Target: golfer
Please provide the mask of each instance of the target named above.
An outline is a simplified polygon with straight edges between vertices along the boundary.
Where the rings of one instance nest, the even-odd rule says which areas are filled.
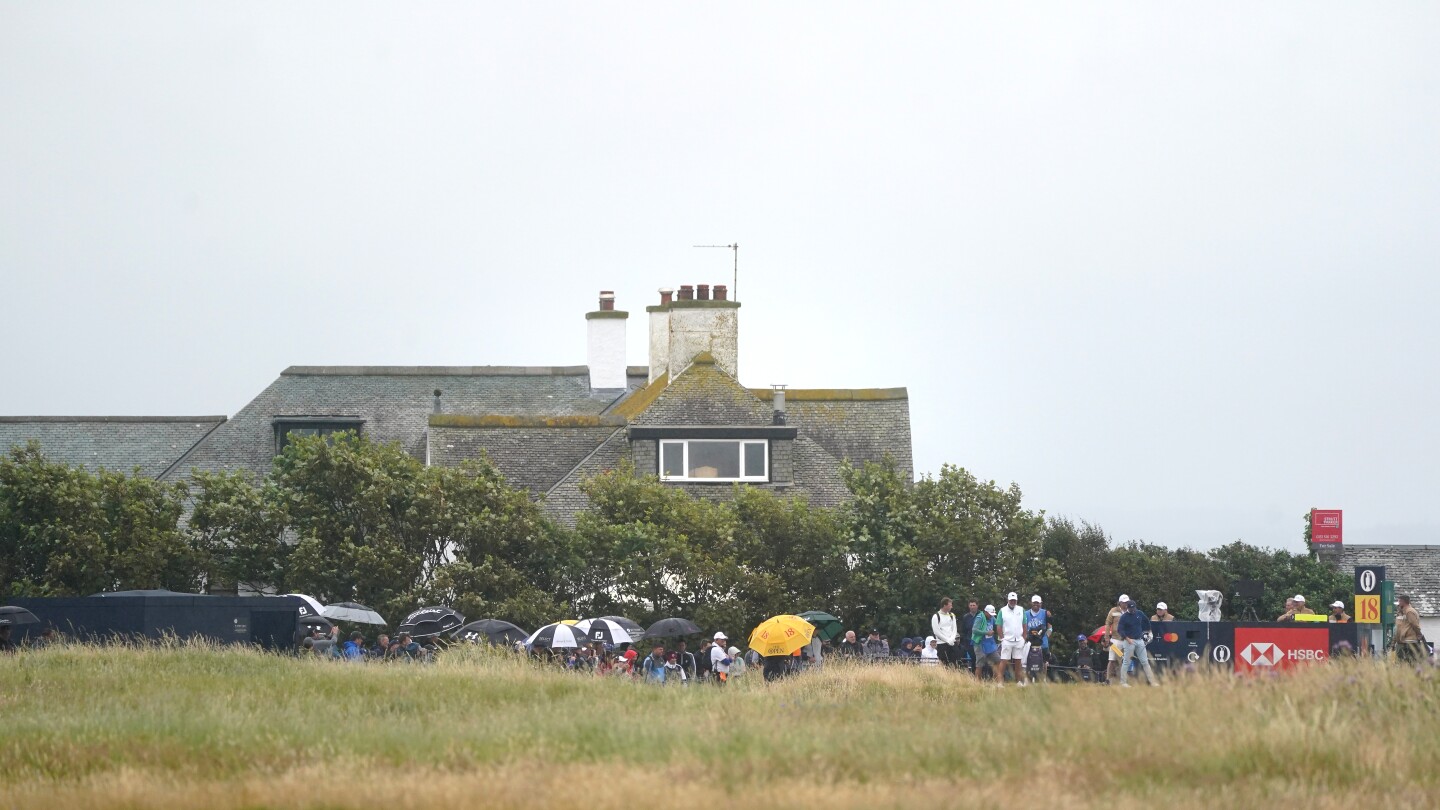
[[[1007,605],[1001,608],[999,612],[1000,633],[1002,638],[1000,646],[1000,665],[997,675],[997,682],[1003,686],[1005,670],[1013,664],[1015,681],[1024,686],[1024,658],[1026,650],[1024,609],[1019,606],[1017,592],[1010,592],[1007,596]]]

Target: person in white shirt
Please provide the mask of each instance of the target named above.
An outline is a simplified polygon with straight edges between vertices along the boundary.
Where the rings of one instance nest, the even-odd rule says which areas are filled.
[[[728,640],[723,632],[717,632],[714,636],[714,647],[710,650],[711,667],[717,684],[722,686],[728,681],[730,665],[733,661],[728,652],[727,647]]]
[[[957,619],[952,610],[952,600],[948,597],[943,597],[938,610],[932,617],[932,631],[936,646],[939,661],[947,666],[955,666],[960,657],[956,645],[958,629]],[[922,648],[922,658],[924,652]]]
[[[923,665],[937,665],[941,663],[940,656],[937,646],[937,640],[935,636],[927,636],[926,643],[920,654],[920,663]]]
[[[1002,639],[1000,646],[1000,665],[996,674],[996,685],[1003,685],[1005,671],[1010,666],[1010,662],[1014,662],[1014,676],[1017,683],[1023,684],[1024,658],[1026,651],[1024,609],[1019,606],[1017,592],[1010,592],[1007,597],[1007,605],[999,610]]]

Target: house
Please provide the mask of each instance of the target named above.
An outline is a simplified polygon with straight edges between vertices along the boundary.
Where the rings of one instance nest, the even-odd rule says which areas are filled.
[[[138,471],[165,480],[181,480],[192,472],[243,469],[262,477],[290,437],[354,430],[380,442],[393,442],[427,464],[452,465],[487,457],[513,484],[529,490],[556,519],[569,525],[587,503],[579,485],[586,478],[631,462],[637,474],[652,475],[702,497],[730,498],[737,483],[805,497],[818,506],[836,506],[848,497],[840,473],[842,464],[893,459],[905,477],[913,477],[908,394],[905,388],[788,390],[781,386],[750,389],[739,381],[738,333],[740,302],[728,300],[725,285],[661,289],[659,303],[646,308],[649,354],[647,366],[626,365],[627,312],[614,309],[614,293],[602,290],[597,309],[587,313],[587,364],[580,367],[292,366],[232,417],[0,417],[0,448],[37,439],[50,459],[76,465]]]
[[[1385,565],[1386,578],[1394,582],[1396,595],[1408,595],[1421,618],[1422,631],[1427,639],[1433,641],[1440,639],[1440,546],[1428,545],[1358,545],[1344,544],[1335,561],[1341,572],[1353,572],[1356,565]]]

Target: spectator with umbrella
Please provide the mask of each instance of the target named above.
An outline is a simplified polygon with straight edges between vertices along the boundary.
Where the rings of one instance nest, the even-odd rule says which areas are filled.
[[[422,608],[409,614],[396,629],[398,633],[408,634],[414,637],[432,637],[455,629],[465,624],[465,617],[450,607],[441,605]]]
[[[490,644],[507,646],[526,639],[531,634],[512,623],[491,618],[473,621],[458,628],[452,633],[451,640],[477,643],[483,640]]]
[[[572,626],[575,630],[590,640],[615,645],[639,643],[640,638],[631,636],[631,631],[621,624],[613,619],[605,618],[583,620]],[[637,632],[644,633],[638,624],[631,622]]]
[[[701,628],[690,620],[677,617],[671,617],[657,621],[644,631],[644,636],[651,638],[676,638],[681,636],[692,635],[701,633]]]

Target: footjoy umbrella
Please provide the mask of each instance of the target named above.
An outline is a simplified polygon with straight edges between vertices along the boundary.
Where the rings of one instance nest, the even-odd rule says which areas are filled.
[[[320,614],[332,620],[360,624],[383,626],[389,623],[372,608],[353,602],[343,602],[323,607]]]
[[[1102,625],[1102,626],[1096,629],[1088,638],[1093,643],[1099,643],[1103,640],[1107,627]]]
[[[659,620],[650,626],[645,632],[645,637],[660,638],[669,638],[695,634],[699,634],[702,630],[699,626],[687,619],[676,617],[672,617]]]
[[[499,645],[509,645],[519,641],[524,641],[530,634],[512,623],[494,619],[483,619],[471,622],[455,630],[451,636],[453,640],[473,643],[486,642]]]
[[[580,631],[574,626],[556,622],[540,628],[525,641],[525,647],[530,648],[567,649],[578,649],[588,645],[589,640],[584,633]]]
[[[822,641],[831,640],[841,635],[844,631],[844,626],[840,619],[826,612],[817,610],[812,610],[796,614],[816,627],[815,633]]]
[[[25,608],[13,606],[0,607],[0,626],[38,624],[39,620],[36,616]]]
[[[302,616],[313,615],[324,616],[324,606],[317,600],[313,597],[303,594],[286,594],[283,596],[299,599],[303,604],[298,607]]]
[[[397,633],[407,633],[417,637],[433,636],[462,626],[465,622],[464,616],[448,606],[431,606],[412,612],[397,628]]]
[[[763,622],[754,629],[750,637],[749,648],[766,657],[791,655],[809,643],[815,631],[815,626],[804,619],[794,615],[778,615]]]
[[[583,620],[574,625],[573,629],[591,641],[604,642],[613,645],[638,642],[639,638],[633,637],[627,629],[612,619],[599,618]]]
[[[636,643],[646,636],[646,631],[638,622],[622,616],[609,615],[599,617],[600,619],[612,621],[624,628]]]

